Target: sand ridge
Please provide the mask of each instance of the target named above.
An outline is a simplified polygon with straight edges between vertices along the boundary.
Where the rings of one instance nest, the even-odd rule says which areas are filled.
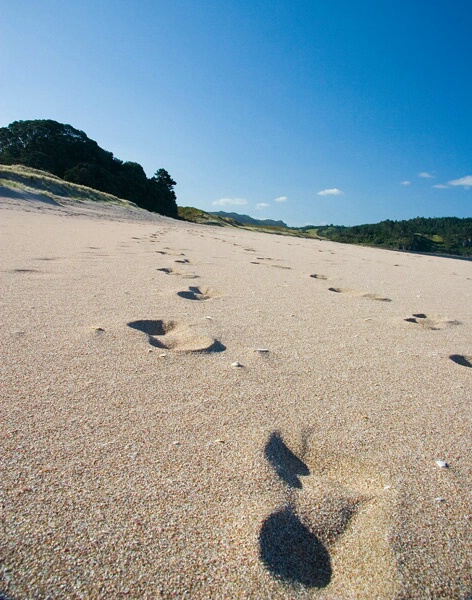
[[[6,598],[209,598],[467,598],[472,593],[470,496],[472,265],[468,262],[182,223],[136,211],[69,205],[65,208],[9,198],[1,206],[3,357],[0,374],[4,397],[1,407],[3,527],[0,591]]]

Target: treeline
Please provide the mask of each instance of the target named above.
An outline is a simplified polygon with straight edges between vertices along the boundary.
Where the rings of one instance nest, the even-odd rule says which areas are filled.
[[[418,218],[401,221],[386,220],[376,224],[370,224],[348,227],[331,225],[316,227],[312,226],[301,229],[315,233],[330,240],[345,243],[369,245],[408,251],[441,253],[465,256],[472,256],[472,218],[445,217],[441,218]]]
[[[133,162],[124,162],[115,157],[112,153],[103,149],[83,132],[68,125],[51,120],[14,121],[7,127],[0,128],[0,163],[10,165],[19,164],[49,172],[67,181],[96,189],[130,201],[147,210],[176,218],[178,214],[174,187],[176,183],[165,169],[158,169],[152,178],[148,178],[140,164]]]

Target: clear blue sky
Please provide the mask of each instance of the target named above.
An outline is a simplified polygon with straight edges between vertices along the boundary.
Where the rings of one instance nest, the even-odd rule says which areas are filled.
[[[292,225],[331,223],[346,225],[423,216],[472,216],[472,0],[152,0],[78,0],[3,0],[0,18],[0,127],[17,120],[48,118],[73,125],[120,159],[140,162],[149,176],[164,166],[176,180],[178,203],[208,210],[234,211],[262,218],[282,219]]]

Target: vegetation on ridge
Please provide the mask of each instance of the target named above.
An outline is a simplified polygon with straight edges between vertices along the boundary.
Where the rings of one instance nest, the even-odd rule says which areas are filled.
[[[451,254],[461,256],[472,256],[472,218],[443,217],[439,218],[418,218],[400,221],[386,220],[376,224],[368,224],[349,227],[332,225],[324,226],[308,226],[299,229],[310,234],[315,234],[327,239],[338,242],[367,245],[407,251]]]
[[[130,201],[147,210],[177,218],[177,207],[174,189],[176,183],[165,169],[158,169],[152,178],[148,179],[141,165],[134,162],[124,162],[114,157],[112,153],[103,149],[83,132],[72,127],[52,120],[13,121],[8,127],[0,128],[0,163],[7,165],[19,164],[49,172],[64,180],[92,188]]]
[[[77,202],[87,202],[113,204],[119,206],[138,209],[137,205],[127,200],[84,186],[67,182],[50,173],[20,165],[0,165],[0,180],[1,194],[7,197],[32,199],[60,205],[66,200]]]
[[[309,238],[324,239],[339,242],[415,252],[446,254],[468,257],[472,255],[472,218],[445,217],[441,218],[419,218],[403,221],[395,221],[387,220],[380,223],[348,227],[331,225],[317,226],[313,225],[297,228],[267,225],[262,221],[251,218],[252,223],[236,213],[210,213],[190,207],[179,208],[179,217],[184,220],[213,225],[229,225],[274,234]],[[231,218],[217,215],[231,214]]]

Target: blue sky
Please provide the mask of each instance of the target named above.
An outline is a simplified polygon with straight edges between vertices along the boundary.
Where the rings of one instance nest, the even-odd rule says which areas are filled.
[[[83,0],[74,3],[61,0],[3,0],[0,23],[0,127],[17,120],[49,118],[77,127],[120,159],[140,162],[149,176],[164,166],[177,182],[177,203],[205,209],[233,211],[261,218],[282,219],[291,225],[332,223],[348,225],[422,216],[472,216],[472,3],[468,0],[431,1],[409,0],[139,0]]]

